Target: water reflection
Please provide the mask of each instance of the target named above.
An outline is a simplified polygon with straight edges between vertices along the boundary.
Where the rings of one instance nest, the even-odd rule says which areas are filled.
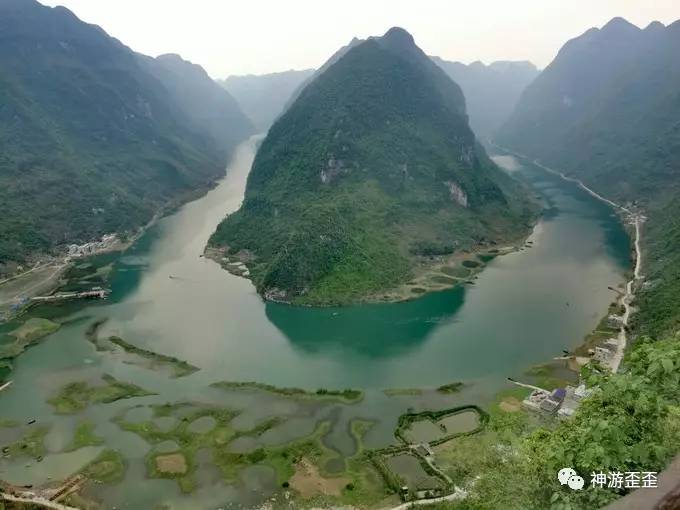
[[[92,261],[95,266],[113,262],[110,300],[102,303],[70,303],[60,307],[34,309],[36,316],[51,317],[83,309],[77,316],[88,316],[88,320],[108,319],[100,335],[117,335],[136,345],[187,361],[202,370],[182,384],[210,383],[219,380],[255,380],[283,386],[324,387],[374,387],[434,385],[465,379],[490,379],[505,376],[549,358],[579,343],[614,297],[607,287],[618,285],[629,262],[628,236],[609,208],[578,188],[534,167],[515,168],[514,174],[526,180],[534,192],[542,196],[548,209],[532,235],[531,248],[491,260],[474,285],[426,295],[409,302],[319,309],[294,307],[261,301],[251,282],[229,274],[212,261],[201,258],[206,243],[225,213],[238,209],[254,154],[254,140],[238,150],[225,178],[211,193],[159,221],[121,257],[106,256]],[[54,340],[84,339],[85,322],[64,324]]]
[[[421,346],[437,327],[451,322],[457,312],[464,304],[466,290],[462,286],[451,290],[429,294],[416,300],[400,303],[362,305],[338,308],[312,309],[270,303],[266,304],[266,316],[289,341],[293,348],[320,356],[325,356],[341,351],[350,351],[354,355],[369,358],[385,358],[403,355]]]

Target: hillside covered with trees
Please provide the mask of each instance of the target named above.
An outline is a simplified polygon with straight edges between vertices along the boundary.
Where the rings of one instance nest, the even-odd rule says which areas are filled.
[[[318,304],[341,303],[359,299],[409,280],[415,258],[439,255],[518,237],[527,231],[534,212],[521,187],[491,162],[469,127],[463,95],[459,87],[417,47],[408,32],[395,28],[380,38],[372,38],[351,48],[304,89],[286,113],[272,126],[257,155],[247,185],[243,206],[219,226],[210,243],[246,259],[250,274],[261,293],[279,299]]]
[[[153,59],[135,53],[98,27],[84,23],[66,8],[47,8],[33,0],[6,0],[0,3],[0,146],[0,271],[70,243],[91,241],[106,233],[131,231],[147,223],[161,207],[201,188],[205,189],[224,172],[226,157],[235,144],[250,135],[254,130],[231,97],[196,66],[165,57]],[[210,111],[210,116],[195,113]]]

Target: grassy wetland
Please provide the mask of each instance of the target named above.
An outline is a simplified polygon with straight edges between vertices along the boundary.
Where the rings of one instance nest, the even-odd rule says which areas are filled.
[[[448,279],[435,282],[445,289],[399,303],[382,303],[318,309],[261,302],[248,280],[232,276],[202,256],[206,242],[227,208],[239,206],[253,146],[240,151],[227,177],[214,191],[154,224],[126,253],[84,261],[66,284],[71,289],[90,288],[94,282],[112,291],[104,301],[40,305],[0,327],[0,348],[18,340],[10,332],[40,330],[32,319],[45,319],[60,326],[48,335],[33,339],[0,378],[13,383],[0,392],[0,447],[9,449],[0,458],[0,478],[17,486],[44,487],[81,472],[90,480],[67,502],[80,508],[217,508],[230,504],[251,508],[269,502],[274,508],[294,502],[299,507],[351,505],[360,508],[385,508],[401,502],[395,487],[409,477],[414,490],[434,477],[446,488],[449,482],[412,458],[389,461],[399,472],[384,472],[372,452],[396,449],[395,455],[415,455],[395,435],[401,416],[478,406],[490,416],[481,429],[433,446],[438,467],[458,485],[474,479],[477,470],[499,462],[492,442],[504,435],[503,428],[524,421],[518,410],[522,395],[508,387],[506,378],[562,378],[559,370],[542,368],[548,360],[578,346],[616,297],[607,287],[618,288],[628,263],[628,239],[614,217],[589,198],[542,174],[529,174],[538,190],[550,198],[550,210],[523,247],[499,257],[492,246],[483,254],[469,253],[454,263],[443,261],[436,277],[463,280],[452,288]],[[436,419],[424,433],[441,431]]]

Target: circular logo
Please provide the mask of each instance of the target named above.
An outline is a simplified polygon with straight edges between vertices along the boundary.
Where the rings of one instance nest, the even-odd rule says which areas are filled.
[[[571,476],[570,476],[567,483],[570,488],[574,490],[582,490],[584,486],[584,480],[581,476],[575,475]]]
[[[558,478],[559,482],[563,485],[568,484],[569,478],[573,476],[576,476],[577,474],[575,470],[571,468],[562,468],[558,473]]]

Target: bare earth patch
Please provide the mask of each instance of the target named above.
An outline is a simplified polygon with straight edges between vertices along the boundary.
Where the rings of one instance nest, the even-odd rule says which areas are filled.
[[[499,406],[503,411],[510,412],[516,412],[520,410],[521,406],[521,402],[515,397],[510,396],[505,398],[500,402]]]
[[[156,468],[158,472],[168,474],[183,474],[187,472],[187,466],[185,457],[180,453],[172,453],[174,454],[160,455],[155,458]]]
[[[324,478],[319,472],[318,468],[308,460],[303,458],[295,466],[295,473],[290,480],[290,486],[298,492],[304,498],[309,498],[317,495],[340,496],[343,488],[348,484],[350,479],[343,477]]]

